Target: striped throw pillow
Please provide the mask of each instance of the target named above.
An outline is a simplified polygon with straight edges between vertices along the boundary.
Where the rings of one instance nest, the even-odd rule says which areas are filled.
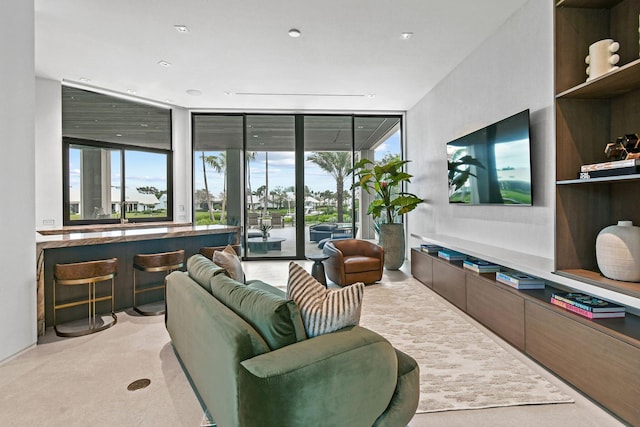
[[[328,289],[317,281],[298,264],[291,262],[289,266],[289,275],[287,287],[287,297],[295,301],[301,314],[306,333],[309,338],[338,330],[350,325],[358,325],[361,313],[361,305],[364,292],[364,284],[360,282],[341,289]]]

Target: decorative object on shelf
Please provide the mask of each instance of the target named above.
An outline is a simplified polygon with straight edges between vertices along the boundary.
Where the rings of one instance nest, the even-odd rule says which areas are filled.
[[[596,240],[596,255],[598,267],[603,275],[608,278],[616,280],[634,282],[640,282],[640,227],[634,226],[632,221],[618,221],[617,225],[612,225],[604,228],[599,233]]]
[[[369,205],[367,213],[372,215],[374,221],[380,220],[380,244],[385,250],[384,267],[391,270],[398,270],[403,263],[405,256],[405,243],[404,228],[401,222],[401,216],[415,209],[424,200],[413,194],[402,190],[403,183],[409,183],[413,176],[403,170],[408,160],[402,160],[397,156],[382,164],[375,163],[371,160],[364,158],[357,162],[351,171],[356,179],[351,188],[360,187],[370,194],[374,193],[377,197]]]
[[[619,50],[619,43],[611,39],[604,39],[589,45],[589,54],[585,59],[585,63],[588,64],[586,71],[588,76],[587,81],[591,80],[616,69],[620,67],[614,65],[619,62],[619,55],[615,53]]]
[[[617,161],[626,159],[627,153],[624,145],[622,141],[618,138],[615,142],[611,142],[606,145],[604,151],[606,158],[610,161]]]
[[[269,236],[269,232],[272,228],[272,226],[268,224],[264,223],[260,225],[260,230],[262,235],[262,239],[265,240],[267,240]]]
[[[627,134],[623,137],[621,137],[627,153],[626,159],[635,159],[640,158],[640,141],[637,134]]]

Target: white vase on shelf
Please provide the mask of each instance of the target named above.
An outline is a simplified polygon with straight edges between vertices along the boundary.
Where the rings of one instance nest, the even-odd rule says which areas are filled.
[[[585,62],[588,66],[585,73],[588,75],[587,81],[591,80],[616,69],[620,67],[616,65],[619,61],[619,55],[615,53],[619,50],[619,43],[611,39],[604,39],[589,45],[589,55],[585,58]]]
[[[599,269],[604,276],[615,280],[635,282],[640,282],[640,227],[634,226],[632,221],[618,221],[617,225],[612,225],[604,228],[599,233],[596,240],[596,257]]]

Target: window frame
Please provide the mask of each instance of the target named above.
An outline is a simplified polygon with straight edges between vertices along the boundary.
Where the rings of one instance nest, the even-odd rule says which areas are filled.
[[[63,226],[102,224],[118,224],[123,222],[138,223],[148,223],[173,221],[173,150],[142,147],[130,144],[120,144],[69,137],[62,137],[63,153],[62,152],[63,169]],[[71,217],[69,184],[70,184],[70,176],[69,151],[72,145],[78,145],[112,150],[116,150],[120,152],[120,203],[121,209],[119,218],[99,219],[86,219],[72,220]],[[137,218],[127,218],[125,206],[125,190],[126,168],[125,155],[126,151],[137,151],[158,154],[162,154],[166,156],[167,202],[167,215],[163,217]]]

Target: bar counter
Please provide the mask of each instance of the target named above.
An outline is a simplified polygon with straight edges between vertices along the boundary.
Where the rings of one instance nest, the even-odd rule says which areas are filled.
[[[55,263],[80,262],[115,257],[119,258],[116,282],[116,310],[129,307],[133,304],[130,297],[132,293],[131,276],[133,256],[137,253],[152,253],[184,249],[186,258],[198,252],[201,246],[220,246],[240,243],[240,226],[214,225],[199,226],[178,224],[149,225],[131,224],[84,227],[71,227],[53,230],[44,230],[36,232],[37,278],[37,318],[38,336],[43,335],[47,326],[51,326],[51,322],[53,273]]]

